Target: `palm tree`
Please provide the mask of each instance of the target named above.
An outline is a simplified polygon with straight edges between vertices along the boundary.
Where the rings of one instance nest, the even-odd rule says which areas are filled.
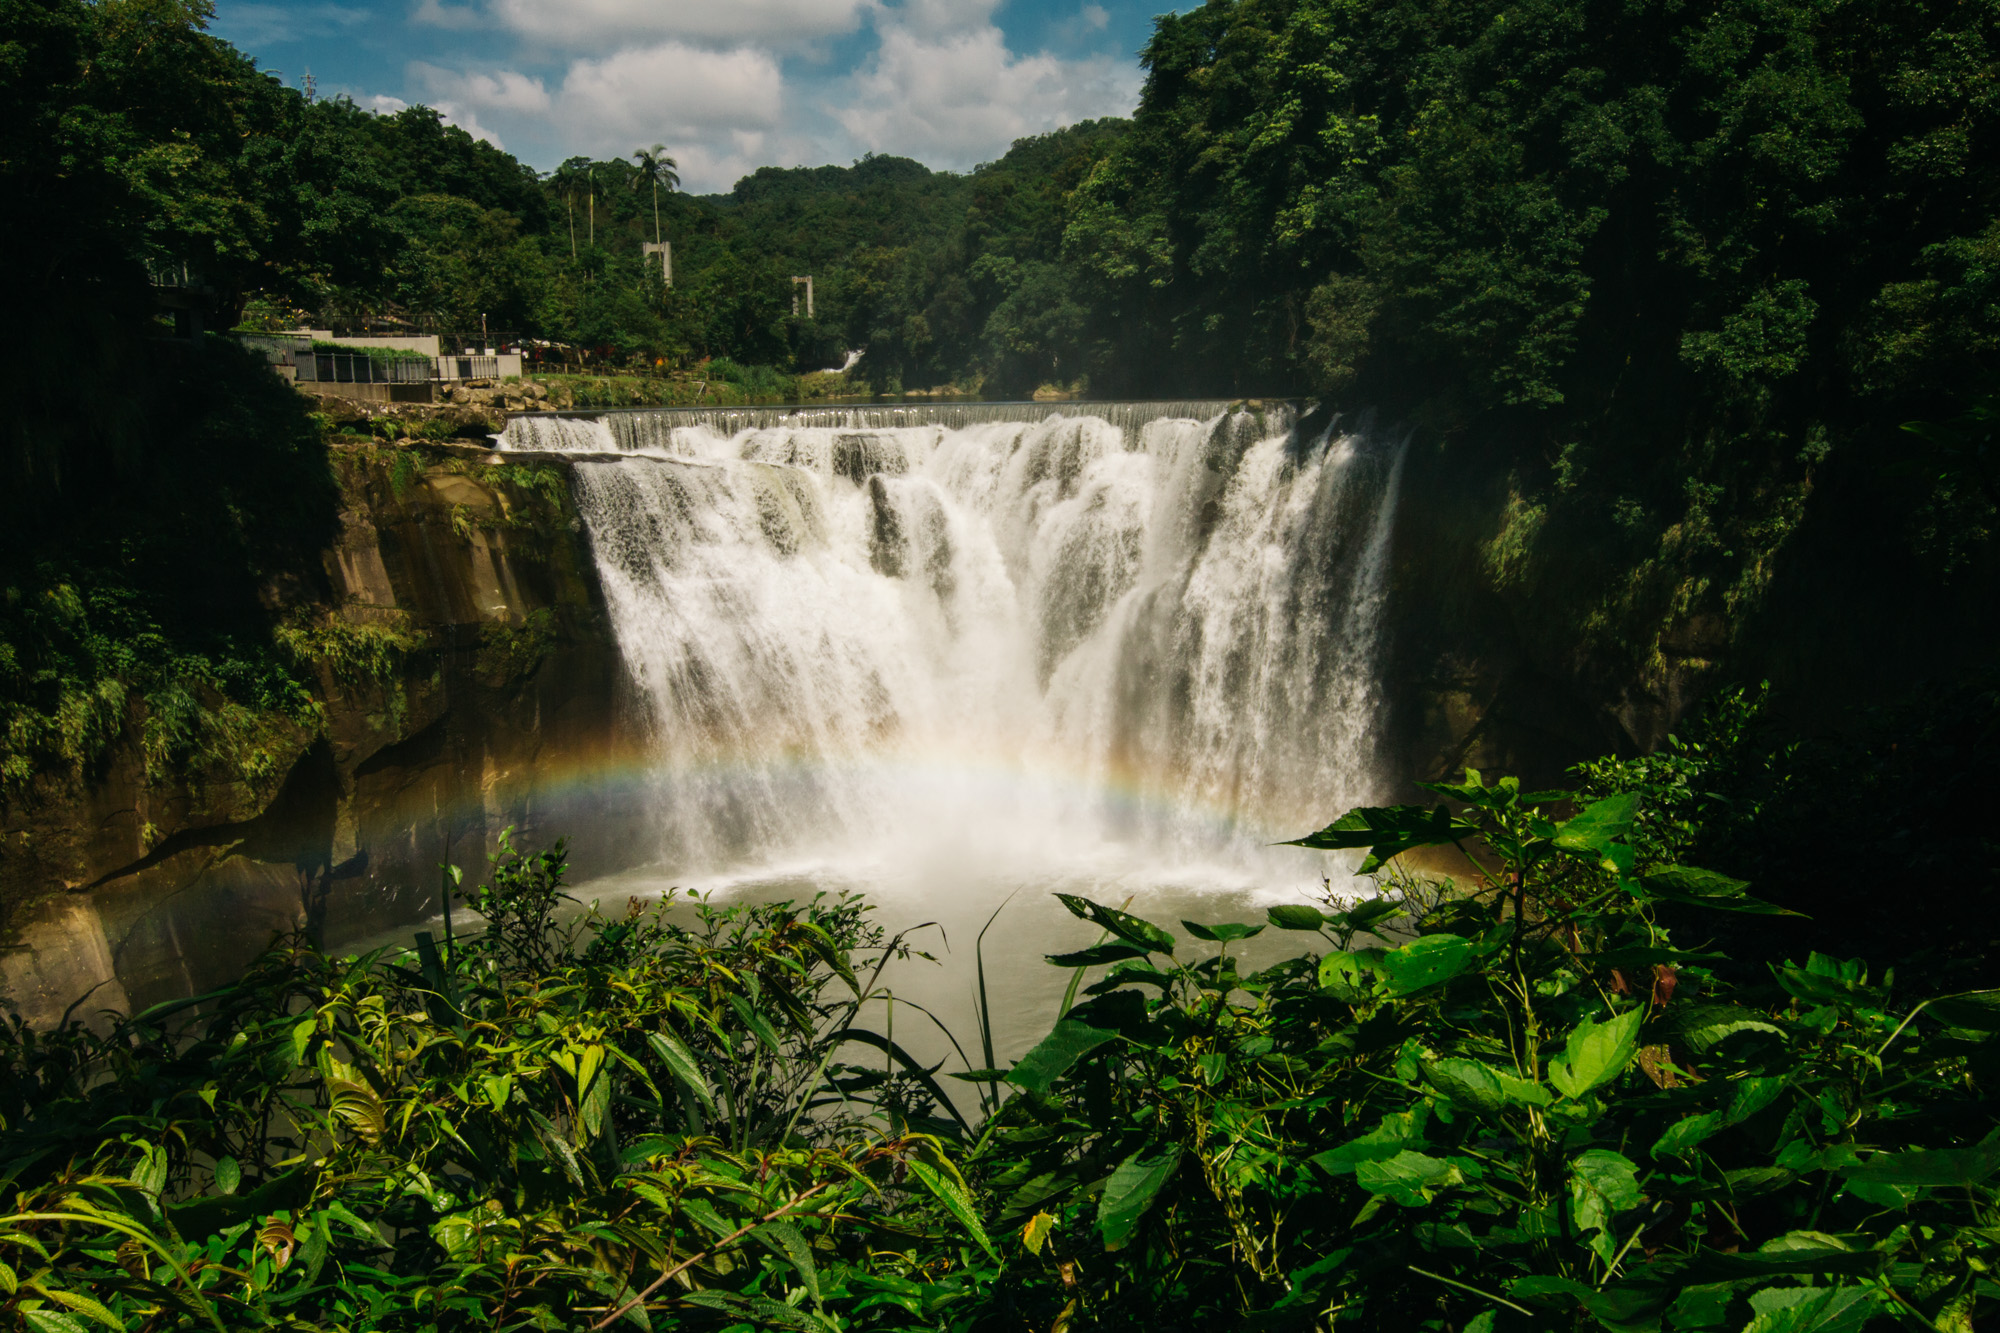
[[[552,175],[552,182],[564,200],[567,213],[573,260],[578,256],[574,230],[574,196],[588,188],[589,178],[589,160],[579,156],[566,160]]]
[[[670,193],[679,187],[680,181],[677,172],[677,161],[667,155],[664,144],[655,143],[652,148],[637,150],[631,155],[637,165],[637,171],[632,183],[636,190],[642,183],[650,185],[652,193],[652,205],[655,224],[655,244],[662,240],[658,209],[658,191],[663,182]]]

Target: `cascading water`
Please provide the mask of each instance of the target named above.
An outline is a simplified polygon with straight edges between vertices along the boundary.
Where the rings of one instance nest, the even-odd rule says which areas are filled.
[[[635,705],[653,752],[662,863],[685,879],[791,866],[842,867],[861,883],[899,874],[937,882],[1086,882],[1112,891],[1267,882],[1294,894],[1324,868],[1292,849],[1275,858],[1267,844],[1307,832],[1376,793],[1379,647],[1401,449],[1357,434],[1300,435],[1289,408],[1251,411],[1216,403],[628,412],[511,420],[503,449],[568,453]]]

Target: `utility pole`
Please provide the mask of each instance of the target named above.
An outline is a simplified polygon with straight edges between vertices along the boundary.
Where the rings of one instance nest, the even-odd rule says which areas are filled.
[[[792,298],[792,314],[796,318],[799,308],[797,286],[804,283],[806,296],[806,314],[808,319],[812,319],[814,315],[813,288],[813,278],[809,275],[792,277],[791,281],[794,286]]]

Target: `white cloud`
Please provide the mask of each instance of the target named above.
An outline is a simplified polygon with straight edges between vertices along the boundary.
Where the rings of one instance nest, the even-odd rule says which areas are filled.
[[[413,16],[415,22],[453,28],[490,24],[538,42],[570,50],[612,50],[626,43],[660,39],[730,44],[758,42],[790,47],[854,31],[868,0],[479,0],[451,6],[438,0],[419,0]]]
[[[484,110],[514,113],[547,113],[551,104],[550,96],[542,82],[513,71],[502,71],[498,74],[462,73],[415,61],[407,71],[440,100]]]
[[[392,115],[407,109],[409,103],[402,99],[391,95],[377,94],[368,98],[366,104],[368,109],[379,115]]]
[[[622,51],[601,60],[578,60],[570,66],[556,101],[555,120],[577,141],[579,151],[623,149],[629,140],[669,139],[713,130],[765,131],[778,125],[784,103],[784,80],[777,62],[768,52],[746,47],[724,52],[703,51],[674,42],[653,47]]]
[[[643,145],[663,141],[680,163],[681,178],[694,190],[723,189],[781,147],[776,137],[786,102],[783,74],[770,53],[750,48],[714,52],[671,42],[619,52],[602,59],[574,59],[557,87],[516,71],[460,72],[418,62],[409,66],[409,76],[449,121],[497,145],[501,139],[484,125],[496,125],[511,139],[556,143],[559,155],[622,156]]]
[[[855,142],[872,151],[906,154],[936,167],[965,166],[999,156],[1013,140],[1093,117],[1129,114],[1137,102],[1142,76],[1137,68],[1107,56],[1069,59],[1046,52],[1019,57],[1007,49],[1001,31],[990,23],[945,35],[887,20],[911,12],[909,6],[877,18],[882,42],[873,64],[854,79],[852,101],[836,114]],[[924,0],[924,6],[937,9],[945,0]]]

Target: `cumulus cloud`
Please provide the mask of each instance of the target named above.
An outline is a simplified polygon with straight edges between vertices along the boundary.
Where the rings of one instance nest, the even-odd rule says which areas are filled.
[[[772,151],[785,106],[784,79],[771,53],[747,47],[717,52],[670,42],[620,51],[601,59],[574,59],[556,86],[514,70],[462,72],[418,62],[409,67],[410,78],[451,122],[494,143],[502,141],[485,126],[490,123],[514,139],[554,140],[562,155],[621,156],[644,144],[663,141],[681,164],[681,176],[692,189],[722,189]]]
[[[496,74],[457,72],[421,62],[413,62],[408,71],[440,104],[444,102],[490,112],[517,113],[547,113],[551,104],[550,95],[542,82],[513,71],[502,71]]]
[[[999,29],[989,22],[954,30],[939,25],[949,0],[922,0],[877,19],[881,42],[873,63],[854,80],[852,100],[835,114],[850,136],[869,151],[903,153],[936,166],[964,166],[999,156],[1014,139],[1094,117],[1129,114],[1136,103],[1142,80],[1138,68],[1107,56],[1066,58],[1047,52],[1020,57],[1009,50]]]
[[[752,42],[791,47],[854,31],[869,0],[530,0],[477,0],[452,6],[437,0],[420,0],[413,16],[418,23],[457,28],[487,23],[535,41],[569,50],[604,50],[628,43],[663,39],[734,45]]]

